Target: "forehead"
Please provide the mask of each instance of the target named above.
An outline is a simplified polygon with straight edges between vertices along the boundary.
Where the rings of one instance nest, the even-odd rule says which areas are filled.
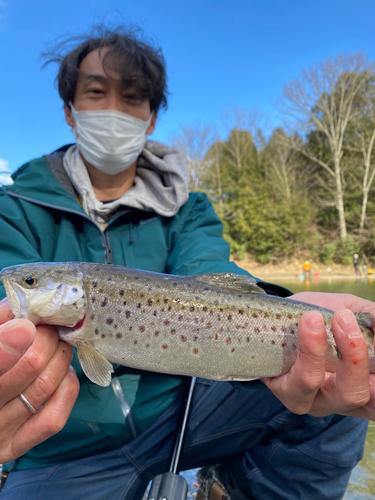
[[[96,49],[89,53],[81,62],[80,67],[79,80],[84,78],[88,75],[98,75],[115,80],[121,80],[119,73],[113,71],[105,72],[103,66],[103,59],[109,50],[108,47],[105,47],[100,49]]]

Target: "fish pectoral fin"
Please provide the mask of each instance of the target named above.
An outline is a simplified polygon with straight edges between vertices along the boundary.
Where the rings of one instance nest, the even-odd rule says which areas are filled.
[[[111,382],[111,373],[113,373],[113,367],[111,363],[90,344],[85,342],[77,341],[76,343],[78,356],[82,369],[87,377],[96,384],[104,387],[109,386]]]
[[[264,290],[258,286],[256,280],[249,276],[230,273],[212,273],[208,274],[205,274],[193,276],[192,279],[212,285],[217,286],[224,288],[229,291],[237,293],[248,294],[267,294]]]

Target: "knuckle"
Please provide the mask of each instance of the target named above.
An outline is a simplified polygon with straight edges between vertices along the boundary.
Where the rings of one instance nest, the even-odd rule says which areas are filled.
[[[51,396],[55,389],[55,384],[53,380],[49,374],[45,373],[41,373],[30,388],[32,391],[32,400],[34,400],[41,404],[43,403]]]
[[[357,408],[362,406],[368,403],[370,399],[370,394],[368,393],[366,394],[345,394],[344,393],[342,402],[346,408],[351,409]]]
[[[37,353],[34,349],[31,349],[21,358],[20,363],[21,361],[26,372],[29,372],[33,374],[41,372],[46,365],[47,361],[46,356],[41,353]]]

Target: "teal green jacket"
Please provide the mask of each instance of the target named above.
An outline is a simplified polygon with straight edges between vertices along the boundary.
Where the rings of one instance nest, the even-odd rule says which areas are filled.
[[[62,166],[63,150],[25,164],[13,175],[14,185],[0,189],[0,268],[21,263],[45,261],[81,261],[114,264],[158,272],[180,275],[191,275],[214,272],[233,272],[239,274],[249,274],[229,261],[229,246],[222,237],[222,225],[206,196],[201,193],[192,193],[186,203],[174,217],[163,217],[154,213],[124,207],[115,213],[104,231],[100,230],[81,208],[70,182]],[[81,383],[80,394],[69,419],[63,430],[35,448],[17,461],[16,469],[43,467],[119,447],[132,439],[132,435],[111,387],[103,388],[91,383],[84,375],[75,356],[72,363]],[[171,404],[178,396],[183,380],[179,377],[146,372],[139,372],[121,367],[116,372],[126,397],[131,407],[138,435],[152,424]],[[0,299],[6,295],[1,284]]]

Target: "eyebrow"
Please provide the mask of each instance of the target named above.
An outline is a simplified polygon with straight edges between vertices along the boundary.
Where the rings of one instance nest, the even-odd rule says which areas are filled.
[[[97,74],[89,74],[81,72],[80,71],[79,78],[80,79],[86,81],[99,81],[104,83],[105,82],[109,80],[109,78],[103,75]]]

